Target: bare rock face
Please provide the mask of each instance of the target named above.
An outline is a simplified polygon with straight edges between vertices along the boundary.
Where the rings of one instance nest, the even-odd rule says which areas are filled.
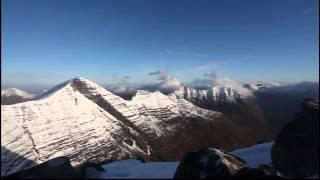
[[[296,115],[296,119],[288,123],[282,129],[280,133],[276,139],[274,144],[272,148],[272,162],[275,169],[283,175],[289,177],[301,178],[306,177],[311,177],[319,175],[319,104],[318,100],[308,98],[303,102],[301,112]]]
[[[228,153],[222,151],[214,148],[209,148],[201,151],[188,153],[182,160],[179,165],[174,176],[175,179],[190,178],[195,178],[195,179],[199,178],[203,179],[204,178],[220,178],[229,179],[235,176],[239,171],[247,166],[245,162],[241,159]]]

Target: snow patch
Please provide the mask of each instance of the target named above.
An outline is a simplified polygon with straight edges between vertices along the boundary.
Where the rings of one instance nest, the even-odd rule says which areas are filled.
[[[100,173],[96,178],[112,179],[120,179],[141,178],[146,179],[144,178],[151,179],[172,179],[178,166],[180,162],[179,161],[173,162],[152,162],[142,163],[140,160],[129,159],[106,164],[102,166],[107,172]],[[273,143],[272,142],[268,143],[260,144],[253,146],[233,151],[231,154],[235,155],[245,160],[250,167],[257,167],[261,164],[269,164],[270,166],[271,161],[270,157],[271,149]],[[203,159],[204,164],[205,163],[206,159]]]

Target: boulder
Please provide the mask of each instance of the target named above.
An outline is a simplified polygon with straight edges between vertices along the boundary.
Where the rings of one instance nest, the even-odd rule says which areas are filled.
[[[278,135],[272,148],[271,156],[273,167],[280,173],[284,176],[289,177],[302,178],[307,177],[311,177],[319,175],[319,108],[319,104],[318,100],[307,98],[303,103],[301,108],[302,110],[297,114],[295,119],[286,124],[282,129],[279,135]]]
[[[245,162],[241,159],[224,151],[212,148],[201,150],[197,152],[191,152],[185,155],[181,161],[178,167],[174,176],[175,179],[186,178],[231,178],[236,175],[239,171],[247,166]]]

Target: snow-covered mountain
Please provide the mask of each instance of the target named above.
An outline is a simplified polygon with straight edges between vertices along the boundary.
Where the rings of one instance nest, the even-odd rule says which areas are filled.
[[[183,87],[177,90],[170,94],[170,96],[174,96],[185,99],[195,105],[202,108],[215,111],[221,112],[231,120],[238,125],[246,127],[249,127],[248,131],[254,132],[254,134],[261,133],[272,135],[269,124],[263,116],[263,112],[255,101],[254,92],[253,90],[248,89],[237,83],[230,82],[230,84],[224,84],[220,86],[214,86],[208,89],[201,90],[188,87]]]
[[[23,102],[29,100],[30,100],[35,96],[34,94],[30,94],[22,90],[15,88],[9,88],[7,89],[2,89],[1,92],[1,104],[5,104],[6,105],[18,103]]]
[[[72,86],[73,79],[61,84],[40,96],[36,100],[12,105],[1,105],[1,144],[2,148],[1,153],[2,164],[1,169],[1,175],[9,174],[22,168],[26,168],[30,165],[25,163],[26,159],[39,163],[45,161],[54,157],[64,155],[70,157],[73,164],[78,164],[89,160],[97,162],[112,159],[121,159],[131,157],[140,157],[144,155],[148,155],[150,148],[141,135],[113,116],[93,102],[88,99]],[[22,158],[12,157],[13,152]]]
[[[195,103],[201,103],[209,105],[215,105],[223,103],[236,103],[242,100],[251,95],[249,90],[245,90],[245,92],[240,92],[234,88],[225,86],[226,87],[219,87],[215,86],[209,89],[203,90],[199,90],[186,86],[185,87],[181,87],[178,91],[177,89],[173,94],[177,96],[188,100]]]
[[[6,175],[31,166],[30,160],[37,164],[61,155],[69,157],[73,165],[89,162],[102,162],[108,160],[116,160],[132,158],[167,161],[180,159],[186,152],[199,150],[204,147],[216,147],[231,150],[252,144],[264,137],[247,132],[247,128],[238,125],[219,112],[203,109],[174,94],[165,95],[160,92],[139,91],[131,101],[125,100],[96,84],[84,78],[74,78],[58,85],[36,97],[31,101],[10,105],[1,105],[1,156],[2,160],[1,175]]]
[[[211,144],[229,149],[240,147],[246,144],[255,143],[256,139],[262,137],[251,138],[252,134],[243,129],[227,118],[222,113],[203,109],[182,98],[171,95],[167,96],[159,92],[140,91],[129,101],[123,99],[98,85],[83,78],[77,78],[73,80],[73,85],[79,92],[111,114],[116,118],[124,122],[129,126],[139,132],[145,137],[152,147],[151,156],[156,159],[165,160],[170,160],[179,159],[187,149],[197,149]],[[226,135],[234,138],[228,144],[220,137]],[[223,127],[233,129],[233,133],[228,133],[219,129]],[[206,133],[210,134],[216,129],[217,136],[207,137]]]

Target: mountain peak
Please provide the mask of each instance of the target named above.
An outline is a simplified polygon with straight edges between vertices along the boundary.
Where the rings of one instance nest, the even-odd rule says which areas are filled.
[[[78,76],[80,77],[75,77],[71,79],[70,80],[70,81],[77,80],[85,81],[89,81],[92,82],[86,78],[82,77]]]

